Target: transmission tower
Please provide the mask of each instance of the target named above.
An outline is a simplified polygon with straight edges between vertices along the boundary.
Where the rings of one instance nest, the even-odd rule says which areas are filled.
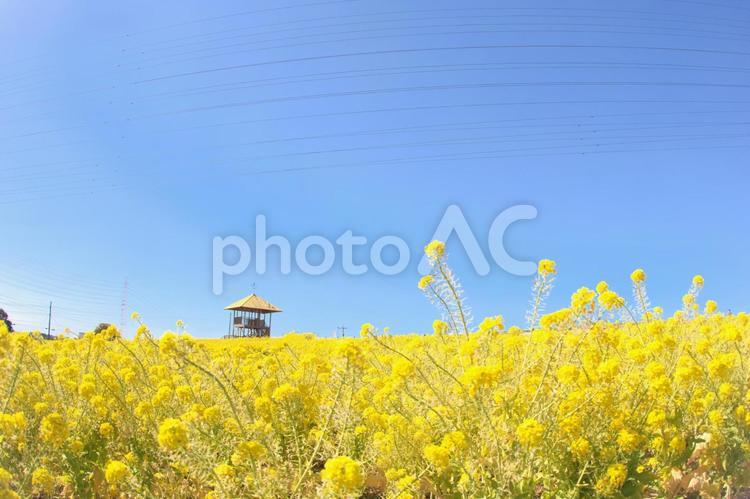
[[[126,321],[127,304],[128,296],[128,281],[126,276],[124,283],[120,309],[120,331],[122,335],[125,335]]]

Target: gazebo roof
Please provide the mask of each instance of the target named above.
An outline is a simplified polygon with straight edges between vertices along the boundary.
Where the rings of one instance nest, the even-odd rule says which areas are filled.
[[[225,310],[250,311],[257,311],[273,313],[282,312],[282,310],[254,293],[233,303],[226,307]]]

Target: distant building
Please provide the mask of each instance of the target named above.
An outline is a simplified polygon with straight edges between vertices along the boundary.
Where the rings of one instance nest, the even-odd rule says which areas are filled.
[[[225,308],[230,314],[229,330],[226,338],[254,337],[270,337],[271,333],[271,322],[272,314],[282,312],[282,310],[254,293],[246,297],[233,303]]]

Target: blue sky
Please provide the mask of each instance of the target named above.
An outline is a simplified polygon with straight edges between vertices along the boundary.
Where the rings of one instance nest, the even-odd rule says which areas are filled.
[[[418,256],[449,204],[460,206],[488,256],[487,231],[496,214],[517,203],[537,206],[538,219],[515,224],[506,235],[506,248],[520,259],[554,258],[560,272],[549,308],[563,306],[576,288],[603,279],[629,297],[628,273],[638,266],[647,269],[652,302],[674,310],[695,272],[707,278],[703,298],[717,298],[722,309],[746,310],[750,287],[747,154],[750,147],[750,8],[738,0],[570,1],[442,2],[338,1],[279,4],[275,2],[123,2],[118,5],[60,1],[10,1],[0,4],[0,41],[5,48],[0,76],[0,210],[4,237],[0,250],[0,304],[22,328],[46,328],[48,301],[54,301],[53,329],[89,330],[102,320],[119,324],[127,280],[127,314],[136,309],[157,332],[171,327],[180,318],[196,336],[221,336],[226,330],[225,305],[255,289],[286,311],[274,319],[275,334],[293,330],[329,335],[342,324],[354,332],[365,320],[403,332],[428,330],[435,313],[416,287]],[[316,278],[295,270],[284,276],[277,271],[228,277],[223,296],[211,293],[211,240],[234,233],[253,241],[257,214],[266,215],[270,233],[285,236],[294,244],[314,233],[334,240],[347,229],[372,241],[386,234],[402,237],[412,249],[410,269],[398,276],[350,276],[341,271],[339,252],[334,270]],[[495,266],[489,276],[477,276],[455,240],[447,246],[476,318],[502,313],[509,323],[521,323],[532,279],[510,275]]]

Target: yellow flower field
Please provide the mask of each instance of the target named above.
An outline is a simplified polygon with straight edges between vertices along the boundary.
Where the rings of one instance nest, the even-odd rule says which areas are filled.
[[[750,360],[750,322],[746,314],[718,314],[715,302],[697,305],[703,281],[698,275],[683,300],[685,309],[667,318],[647,301],[645,271],[632,273],[634,306],[602,282],[594,289],[581,288],[573,294],[569,308],[547,314],[541,312],[557,271],[553,261],[540,262],[527,329],[505,326],[501,316],[487,318],[475,329],[440,242],[427,247],[434,271],[418,285],[444,311],[428,335],[394,336],[365,323],[360,339],[320,339],[308,334],[272,339],[198,341],[181,331],[156,337],[142,323],[134,340],[123,340],[114,328],[79,339],[44,341],[35,335],[0,332],[0,497],[362,497],[477,497],[682,496],[692,492],[711,497],[743,492],[750,473],[750,396],[747,364]]]

